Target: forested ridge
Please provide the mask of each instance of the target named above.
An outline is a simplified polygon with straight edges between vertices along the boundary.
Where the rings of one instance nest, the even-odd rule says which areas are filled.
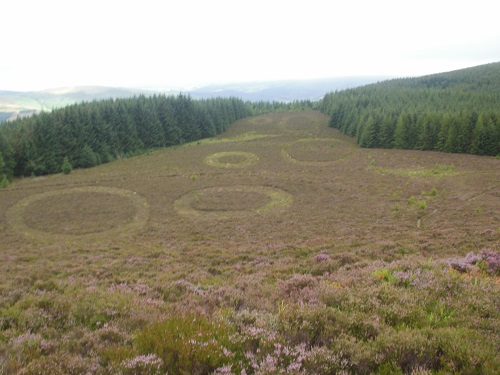
[[[86,168],[117,159],[139,154],[151,149],[177,145],[213,136],[226,130],[230,124],[238,119],[252,115],[301,105],[312,106],[311,102],[285,104],[273,102],[248,103],[236,98],[218,98],[202,100],[193,100],[190,96],[181,94],[177,96],[156,95],[151,97],[142,96],[126,99],[113,99],[80,103],[0,125],[0,182],[4,188],[12,177],[51,174],[74,168]]]
[[[44,113],[0,125],[0,187],[5,187],[12,177],[51,174],[78,168],[85,168],[141,153],[151,149],[181,144],[216,135],[226,130],[230,124],[240,118],[267,112],[314,107],[310,101],[295,102],[287,104],[275,102],[249,103],[237,98],[221,98],[194,100],[188,94],[174,96],[157,95],[150,97],[141,96],[127,99],[112,99],[75,104],[49,112]],[[395,79],[327,94],[315,107],[330,116],[329,125],[355,138],[362,147],[431,150],[482,155],[500,155],[500,62],[471,68],[414,78]]]
[[[327,94],[318,105],[319,109],[330,116],[329,125],[355,138],[361,147],[431,150],[456,153],[468,153],[480,155],[500,155],[500,63],[493,63],[472,68],[414,78],[397,79]]]

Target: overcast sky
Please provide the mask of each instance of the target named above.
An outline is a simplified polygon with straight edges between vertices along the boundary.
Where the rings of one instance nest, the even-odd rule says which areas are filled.
[[[162,1],[142,0],[3,0],[0,9],[0,90],[36,90],[67,86],[93,85],[132,87],[184,88],[211,83],[314,78],[360,75],[416,76],[500,61],[500,28],[496,1],[426,0],[413,1],[371,0],[320,1],[316,0],[166,0]]]

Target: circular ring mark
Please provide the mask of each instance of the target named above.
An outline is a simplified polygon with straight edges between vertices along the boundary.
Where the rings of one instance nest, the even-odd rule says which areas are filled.
[[[112,187],[90,186],[86,186],[46,192],[29,196],[18,202],[7,210],[6,215],[8,221],[14,230],[34,240],[43,242],[72,241],[88,242],[124,234],[131,234],[143,228],[149,217],[149,206],[145,198],[132,191]],[[46,231],[30,227],[25,220],[25,213],[29,207],[42,201],[48,198],[60,197],[77,193],[91,193],[110,194],[129,199],[136,213],[125,223],[107,229],[80,234],[63,233]]]
[[[344,141],[333,138],[304,138],[287,144],[282,148],[281,153],[285,159],[294,163],[303,165],[324,166],[343,160],[350,156],[355,150],[353,146]],[[301,160],[290,155],[290,148],[299,144],[311,143],[313,142],[326,142],[330,143],[332,151],[325,151],[325,155],[328,156],[328,160]],[[318,150],[314,150],[313,152],[318,152]]]
[[[192,191],[178,198],[174,203],[175,210],[181,215],[196,218],[200,218],[223,219],[247,216],[250,213],[256,213],[265,214],[286,209],[293,201],[292,195],[281,189],[263,186],[255,186],[237,185],[235,186],[227,186],[215,187]],[[267,197],[267,203],[250,209],[238,209],[214,210],[210,211],[197,209],[193,206],[204,197],[211,195],[215,195],[224,199],[224,194],[236,194],[242,194],[242,199],[245,199],[245,193],[256,194],[261,194]]]
[[[205,163],[211,166],[217,167],[230,168],[240,168],[252,165],[256,163],[259,159],[257,155],[247,152],[235,152],[221,152],[210,155],[205,158]],[[226,161],[222,160],[226,158]]]

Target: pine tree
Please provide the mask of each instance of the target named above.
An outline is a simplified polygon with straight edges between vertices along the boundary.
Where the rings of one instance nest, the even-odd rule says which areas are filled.
[[[439,131],[437,138],[437,142],[436,149],[438,151],[445,151],[445,146],[447,141],[449,130],[451,126],[451,120],[450,115],[446,113],[440,120]]]
[[[456,119],[452,119],[452,121],[449,127],[447,136],[443,151],[452,153],[456,153],[460,152],[460,140],[459,127],[457,123],[456,124]]]
[[[163,134],[166,146],[171,146],[179,144],[182,137],[182,132],[177,123],[174,112],[174,106],[173,101],[174,99],[163,96],[159,96],[158,99],[157,109],[160,122],[161,126],[163,130]]]
[[[411,149],[411,135],[410,126],[411,128],[410,117],[404,112],[402,112],[399,117],[396,126],[394,136],[394,148],[401,149]]]
[[[88,168],[96,166],[98,164],[98,160],[97,156],[90,146],[88,145],[84,145],[80,152],[78,156],[78,158],[75,164],[76,167],[84,168]]]
[[[478,118],[476,126],[473,133],[473,137],[471,145],[471,153],[478,155],[489,155],[494,156],[497,152],[497,146],[495,140],[495,130],[493,122],[491,118],[487,116],[480,114]]]
[[[4,188],[8,187],[9,183],[7,176],[6,169],[6,165],[4,161],[2,153],[0,151],[0,188]]]
[[[38,155],[33,141],[26,136],[26,137],[22,139],[19,149],[17,157],[16,174],[18,176],[29,176],[38,174],[38,165],[40,157]]]
[[[396,119],[393,119],[390,115],[386,114],[382,118],[379,130],[378,139],[379,137],[378,143],[380,147],[385,148],[392,148],[394,140],[394,133],[396,125]]]
[[[61,171],[65,174],[70,174],[72,171],[72,166],[67,156],[65,158],[64,156],[63,162],[61,167]]]
[[[377,132],[376,125],[375,121],[371,115],[366,122],[363,133],[361,137],[360,144],[361,147],[370,148],[375,148],[378,146],[376,136]]]

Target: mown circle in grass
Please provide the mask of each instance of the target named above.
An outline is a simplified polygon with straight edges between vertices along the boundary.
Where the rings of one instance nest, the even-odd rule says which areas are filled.
[[[315,165],[324,165],[344,159],[350,155],[355,150],[354,147],[346,142],[332,138],[307,138],[291,142],[282,149],[282,155],[288,160],[298,164]]]
[[[7,219],[15,230],[35,240],[50,241],[94,240],[101,237],[114,236],[125,233],[129,234],[144,227],[149,215],[149,208],[145,199],[134,192],[116,188],[91,186],[52,191],[33,195],[23,199],[10,208],[7,212]]]
[[[234,151],[232,152],[221,152],[210,155],[205,158],[205,163],[211,166],[227,168],[233,168],[244,167],[249,166],[254,164],[259,160],[256,154],[245,152],[238,152]]]
[[[283,190],[275,188],[263,186],[222,186],[192,191],[182,196],[174,202],[174,207],[178,213],[184,216],[213,218],[216,219],[231,218],[244,216],[251,212],[256,213],[267,213],[281,210],[286,208],[292,203],[293,198],[290,194]]]

